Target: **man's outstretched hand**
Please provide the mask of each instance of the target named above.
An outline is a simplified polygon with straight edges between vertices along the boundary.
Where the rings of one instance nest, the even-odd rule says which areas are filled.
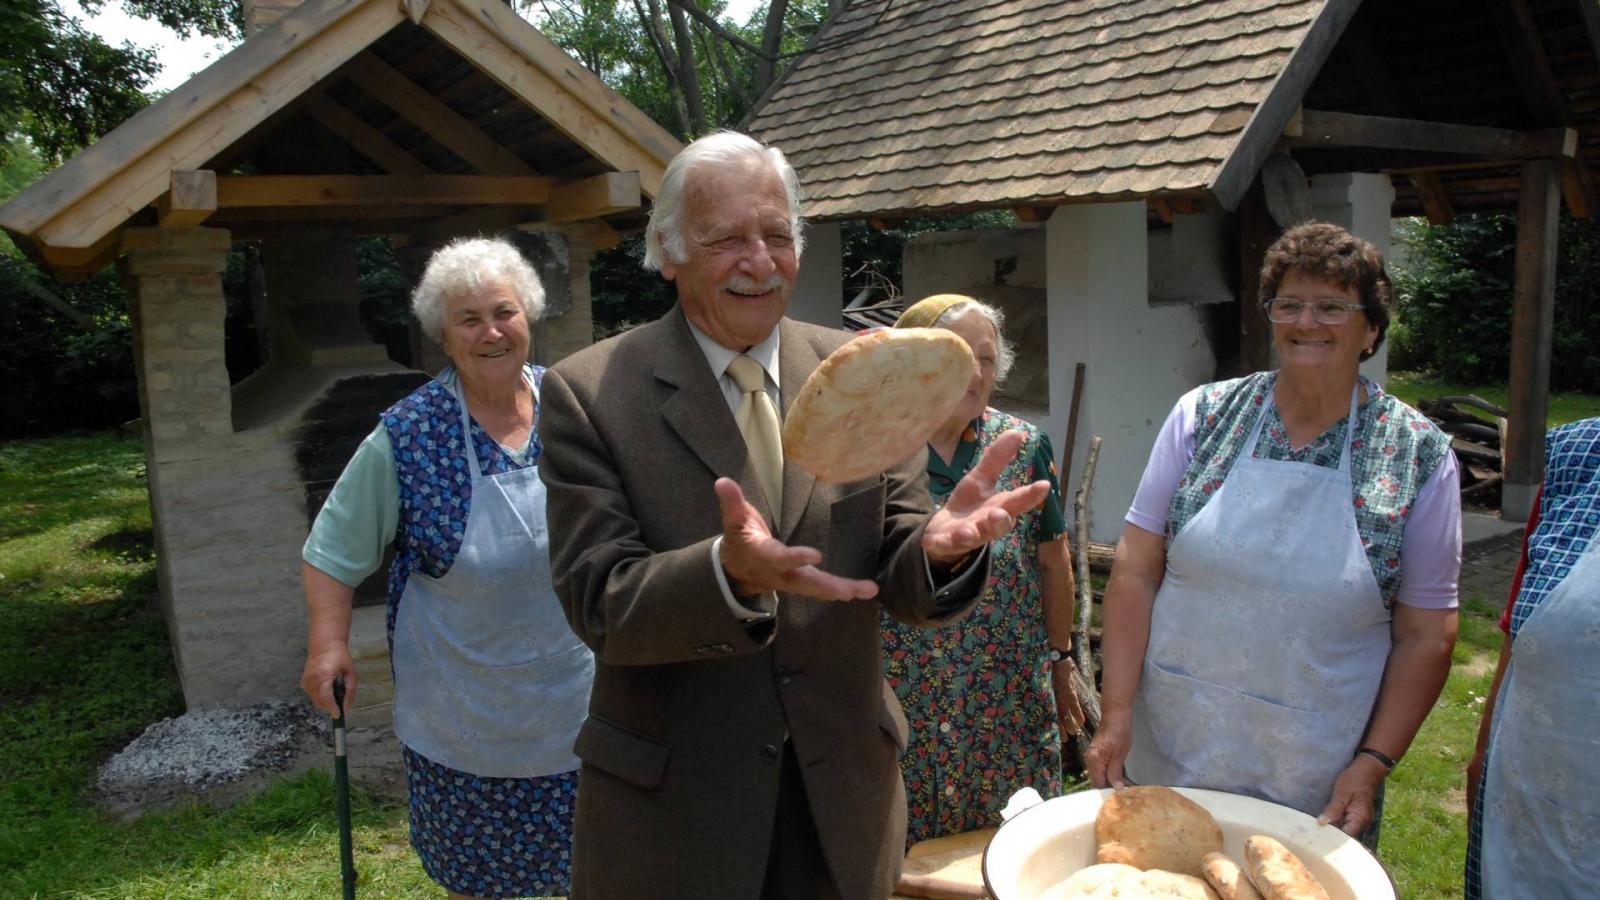
[[[816,568],[822,557],[820,551],[810,547],[790,547],[773,537],[759,511],[746,500],[738,484],[725,476],[713,484],[722,512],[723,538],[720,550],[721,562],[736,596],[749,596],[775,591],[824,600],[869,599],[876,596],[879,588],[874,581],[841,578]]]
[[[950,565],[962,559],[975,550],[1008,533],[1014,525],[1016,517],[1040,504],[1049,492],[1051,482],[1042,480],[1009,491],[997,492],[995,488],[1000,475],[1021,449],[1024,438],[1022,431],[1012,430],[1004,433],[987,448],[978,462],[959,482],[944,507],[931,518],[925,530],[922,545],[929,561],[937,565]]]

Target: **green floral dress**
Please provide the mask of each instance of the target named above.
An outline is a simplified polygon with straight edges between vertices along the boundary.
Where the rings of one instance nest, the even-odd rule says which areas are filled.
[[[955,625],[933,631],[909,628],[884,617],[885,671],[910,724],[910,742],[901,762],[908,799],[908,843],[999,824],[998,812],[1016,790],[1030,785],[1048,798],[1061,793],[1062,759],[1042,600],[1042,582],[1037,562],[1037,545],[1065,536],[1065,525],[1050,441],[1031,424],[990,408],[968,428],[948,466],[931,450],[927,470],[934,504],[942,507],[962,476],[977,463],[983,449],[1007,429],[1020,429],[1028,435],[1019,456],[1002,473],[998,488],[1008,489],[1047,478],[1054,487],[1041,507],[1023,515],[1008,536],[994,543],[990,580],[977,608]]]

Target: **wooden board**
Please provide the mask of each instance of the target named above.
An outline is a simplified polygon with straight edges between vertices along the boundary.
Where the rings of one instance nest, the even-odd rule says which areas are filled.
[[[914,898],[929,898],[933,900],[953,900],[986,898],[981,866],[984,849],[998,829],[988,828],[920,842],[911,848],[902,867],[902,879],[891,899]]]

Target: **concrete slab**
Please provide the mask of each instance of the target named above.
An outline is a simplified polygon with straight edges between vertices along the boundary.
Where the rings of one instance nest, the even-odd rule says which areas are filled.
[[[1520,533],[1524,527],[1524,523],[1505,520],[1494,514],[1469,511],[1464,511],[1462,515],[1462,538],[1464,547],[1480,541],[1496,538],[1513,533]]]

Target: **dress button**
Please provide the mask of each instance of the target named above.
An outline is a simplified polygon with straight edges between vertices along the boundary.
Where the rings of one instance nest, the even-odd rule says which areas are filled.
[[[944,794],[948,797],[953,797],[955,793],[955,787],[952,785],[947,785],[944,790]]]
[[[769,763],[775,762],[779,757],[779,750],[774,744],[767,744],[760,749],[759,754],[762,761]]]
[[[787,686],[792,682],[792,676],[786,674],[779,677],[779,681],[780,685]]]
[[[951,725],[948,721],[940,722],[939,728],[940,732],[945,733],[949,733],[951,730]]]

